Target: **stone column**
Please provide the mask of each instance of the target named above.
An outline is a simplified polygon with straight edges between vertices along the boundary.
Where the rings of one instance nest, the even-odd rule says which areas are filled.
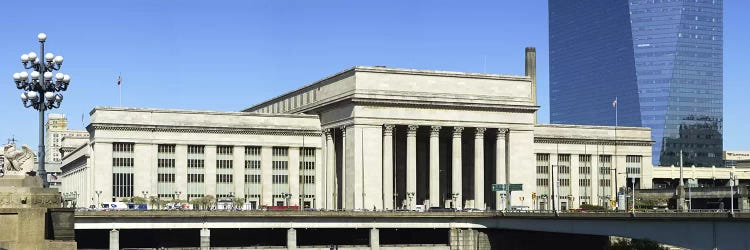
[[[217,146],[213,145],[206,145],[204,149],[204,162],[205,170],[204,181],[204,189],[205,195],[211,195],[216,197],[216,172],[217,174],[216,164]],[[187,195],[187,190],[181,192]]]
[[[210,230],[206,228],[204,228],[200,230],[200,249],[203,250],[209,250],[210,248]]]
[[[416,204],[417,180],[417,163],[416,134],[418,127],[417,125],[409,125],[407,135],[407,157],[406,188],[407,200],[409,203],[408,209],[414,209]]]
[[[245,146],[233,146],[233,181],[234,187],[233,191],[234,193],[234,197],[241,198],[245,198],[245,182],[244,178],[245,174]],[[244,205],[239,206],[244,208]]]
[[[346,138],[347,130],[347,126],[342,126],[340,127],[342,135],[341,136],[342,140],[341,161],[342,177],[339,183],[337,183],[341,188],[341,194],[339,194],[341,197],[341,204],[337,204],[337,208],[350,209],[354,207],[347,207],[348,196],[350,190],[347,189],[347,184],[350,180],[348,175],[350,171],[347,167],[347,136]]]
[[[501,127],[498,131],[496,139],[496,173],[495,184],[505,184],[507,175],[506,170],[506,134],[509,130]],[[496,209],[499,210],[505,209],[508,202],[504,201],[502,197],[500,192],[495,192],[496,198]]]
[[[393,155],[393,133],[394,125],[386,124],[383,128],[383,147],[382,151],[383,159],[382,163],[383,165],[383,198],[382,196],[383,204],[383,208],[387,210],[394,209],[394,196],[393,198],[394,191],[393,180],[394,176]]]
[[[289,190],[291,194],[289,201],[290,204],[285,204],[288,206],[292,206],[296,205],[301,206],[300,201],[300,168],[299,170],[300,162],[300,155],[301,149],[298,147],[288,147],[288,180]]]
[[[474,197],[474,208],[485,210],[484,193],[485,188],[484,181],[484,134],[487,128],[476,128],[475,132],[474,145]]]
[[[432,126],[430,134],[429,145],[430,149],[429,150],[429,184],[430,188],[429,193],[430,207],[439,207],[441,203],[441,199],[439,191],[440,189],[440,172],[439,165],[440,161],[439,148],[439,134],[441,127],[439,126]]]
[[[113,229],[110,231],[109,238],[109,249],[112,250],[119,250],[119,230],[115,229]]]
[[[263,146],[261,149],[261,197],[259,207],[264,205],[269,206],[273,205],[273,200],[272,177],[272,163],[273,159],[272,154],[272,147],[268,146]]]
[[[461,209],[463,204],[462,187],[462,152],[461,137],[464,127],[454,127],[454,130],[452,140],[452,186],[451,197],[454,204],[454,208]]]
[[[379,249],[379,229],[375,228],[371,228],[373,229],[370,229],[370,249],[376,250]]]
[[[294,228],[290,228],[287,232],[287,249],[297,249],[297,244],[296,240],[297,240],[296,234],[296,230]]]
[[[335,161],[335,154],[336,150],[334,144],[332,136],[333,130],[331,129],[326,129],[324,130],[326,141],[326,158],[325,171],[326,175],[325,180],[325,209],[335,209],[335,195],[336,197],[335,188],[335,176],[336,172]]]

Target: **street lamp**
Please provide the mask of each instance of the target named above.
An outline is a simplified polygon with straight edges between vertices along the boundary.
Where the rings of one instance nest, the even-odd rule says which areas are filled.
[[[627,172],[621,172],[616,174],[620,175],[618,174],[624,174],[626,175],[626,179],[631,179],[632,190],[631,196],[631,212],[634,216],[635,214],[635,177],[633,174],[632,178],[630,177],[630,173],[626,171]],[[626,185],[624,186],[627,186],[627,182]]]
[[[457,199],[460,194],[458,193],[451,193],[453,204],[452,203],[454,210],[457,210],[457,204],[456,206]]]
[[[409,201],[409,210],[414,210],[414,205],[412,203],[413,198],[414,200],[415,193],[413,192],[407,192],[407,196]]]
[[[730,185],[730,214],[733,218],[734,216],[734,184],[736,176],[735,177],[734,172],[730,172],[730,179],[729,177]]]
[[[283,196],[285,200],[285,206],[289,206],[289,199],[291,198],[292,194],[290,193],[282,193]]]
[[[44,188],[48,188],[47,174],[45,168],[45,145],[44,134],[45,136],[44,123],[45,119],[44,112],[50,109],[59,108],[63,99],[63,95],[55,92],[61,92],[67,90],[70,80],[70,76],[59,72],[53,75],[53,71],[58,71],[61,67],[63,61],[63,57],[52,53],[45,54],[44,45],[47,37],[45,33],[39,33],[37,37],[40,44],[40,52],[39,56],[44,58],[39,58],[35,52],[24,54],[20,58],[23,65],[24,69],[32,69],[31,73],[24,71],[13,74],[13,78],[17,88],[24,91],[20,96],[24,107],[28,108],[31,107],[39,111],[39,128],[38,173],[42,180]]]
[[[142,191],[143,198],[145,199],[146,197],[149,193],[150,192],[143,190],[145,191]]]
[[[99,190],[96,190],[95,192],[97,196],[97,207],[100,207],[100,195],[101,195],[103,191]]]
[[[174,197],[175,200],[179,199],[181,192],[182,191],[175,191],[175,199]]]
[[[79,193],[76,191],[75,191],[71,193],[74,199],[73,202],[73,208],[76,208],[77,206],[77,200],[79,196]]]

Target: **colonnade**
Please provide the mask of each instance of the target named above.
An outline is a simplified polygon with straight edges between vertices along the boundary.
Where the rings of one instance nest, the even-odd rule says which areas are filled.
[[[330,128],[324,130],[325,140],[325,172],[324,176],[325,204],[326,209],[372,208],[364,206],[364,193],[361,207],[358,202],[351,207],[342,206],[342,200],[347,199],[338,193],[346,193],[352,191],[341,189],[339,185],[345,188],[363,188],[356,192],[363,192],[365,183],[360,185],[345,182],[365,182],[364,174],[371,170],[382,172],[382,181],[380,186],[382,190],[382,200],[377,201],[375,208],[389,210],[396,208],[394,180],[398,176],[405,175],[405,199],[404,208],[414,209],[417,204],[417,194],[424,195],[429,202],[428,207],[442,207],[440,191],[441,184],[440,171],[440,132],[449,129],[451,143],[450,154],[450,198],[454,208],[463,209],[464,202],[463,185],[473,185],[474,195],[473,208],[485,209],[485,192],[493,183],[485,183],[485,170],[494,167],[495,176],[491,179],[496,183],[507,183],[509,173],[507,152],[508,148],[507,139],[509,130],[505,128],[497,128],[497,133],[491,133],[496,138],[484,138],[488,128],[479,127],[466,129],[460,126],[447,127],[439,126],[429,126],[429,164],[424,163],[418,166],[427,166],[428,190],[419,190],[417,185],[418,175],[417,130],[427,126],[384,124],[382,128],[382,141],[378,142],[369,141],[359,142],[352,142],[352,137],[347,140],[346,127],[336,129]],[[362,179],[341,173],[341,166],[347,166],[346,162],[357,158],[351,155],[360,153],[358,149],[353,152],[348,147],[361,145],[360,143],[373,143],[382,145],[382,152],[367,152],[368,154],[379,153],[383,160],[376,163],[362,161]],[[463,140],[462,135],[467,132],[473,133],[471,141],[465,141],[466,145],[473,145],[474,183],[464,183],[463,173],[464,164],[462,144]],[[398,125],[406,128],[405,147],[397,148],[406,153],[405,168],[395,168],[395,155],[404,153],[394,151],[395,143],[403,143],[395,138],[394,132]],[[496,139],[494,155],[494,166],[486,166],[485,161],[485,139]],[[497,194],[495,208],[502,208],[501,200]],[[400,169],[405,169],[405,173],[397,173]],[[355,140],[365,138],[354,136]],[[338,135],[342,140],[335,140]],[[339,141],[343,145],[336,145]]]

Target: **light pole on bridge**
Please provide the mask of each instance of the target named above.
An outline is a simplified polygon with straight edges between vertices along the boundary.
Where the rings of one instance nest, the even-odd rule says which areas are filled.
[[[50,109],[59,108],[63,99],[63,95],[55,92],[61,92],[67,90],[70,82],[70,76],[59,72],[53,75],[53,72],[59,70],[63,62],[63,57],[52,53],[45,54],[45,43],[47,36],[45,33],[39,33],[37,37],[40,44],[40,53],[38,56],[43,58],[38,58],[35,52],[24,54],[20,58],[24,68],[33,70],[30,74],[25,71],[18,72],[13,74],[13,78],[17,88],[24,91],[20,96],[24,107],[36,109],[39,113],[39,138],[38,161],[38,173],[43,183],[44,189],[49,187],[45,165],[45,136],[44,123],[45,119],[44,115],[45,111]]]

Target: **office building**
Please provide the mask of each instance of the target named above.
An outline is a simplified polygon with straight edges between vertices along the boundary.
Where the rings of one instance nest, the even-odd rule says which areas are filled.
[[[722,166],[722,129],[723,115],[722,106],[723,0],[662,1],[644,0],[614,1],[585,0],[581,1],[549,1],[550,81],[551,123],[632,126],[642,126],[651,128],[653,139],[653,164],[659,166],[679,165],[682,151],[684,164],[704,167]]]

